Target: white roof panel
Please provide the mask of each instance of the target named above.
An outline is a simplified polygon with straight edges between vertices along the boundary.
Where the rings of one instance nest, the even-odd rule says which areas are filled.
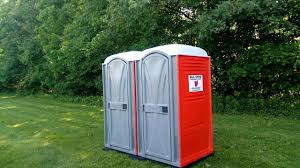
[[[128,51],[130,52],[126,52],[115,54],[110,56],[105,59],[104,64],[106,64],[110,62],[112,60],[116,58],[120,58],[125,60],[126,61],[133,61],[141,59],[142,55],[140,51]]]
[[[152,48],[148,49],[147,49],[143,51],[144,55],[146,55],[151,52],[156,51],[161,51],[169,55],[181,55],[192,56],[205,57],[209,57],[206,51],[201,48],[187,45],[179,44],[168,44],[170,45],[165,45]]]

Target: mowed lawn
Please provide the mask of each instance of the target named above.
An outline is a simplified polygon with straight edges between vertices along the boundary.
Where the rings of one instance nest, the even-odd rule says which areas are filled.
[[[0,94],[0,168],[33,168],[37,167],[41,168],[46,167],[72,168],[81,167],[103,167],[107,168],[124,167],[169,167],[156,162],[132,160],[125,154],[113,151],[106,152],[102,150],[103,144],[103,109],[83,104],[64,102],[54,99],[48,96],[26,97]],[[246,115],[228,115],[214,114],[214,132],[215,154],[194,164],[192,167],[240,167],[289,167],[293,168],[300,167],[300,124],[299,120],[277,118]]]

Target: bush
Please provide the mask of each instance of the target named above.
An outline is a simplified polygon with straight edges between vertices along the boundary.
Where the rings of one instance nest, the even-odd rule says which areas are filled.
[[[54,99],[67,102],[75,103],[79,103],[93,106],[102,107],[103,107],[103,96],[74,96],[70,97],[72,96],[56,95],[43,95],[46,96],[53,97],[53,99]]]
[[[230,96],[226,96],[214,95],[213,98],[213,112],[220,113],[238,113],[255,114],[278,116],[293,117],[297,119],[300,119],[300,101],[299,97],[272,97],[268,99],[256,98],[245,98]]]

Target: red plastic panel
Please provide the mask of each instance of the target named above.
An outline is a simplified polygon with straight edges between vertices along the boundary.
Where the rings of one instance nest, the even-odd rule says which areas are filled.
[[[133,65],[133,70],[134,86],[134,107],[133,105],[134,109],[134,138],[135,150],[135,154],[138,155],[138,140],[137,125],[137,99],[136,84],[136,62],[134,62]]]
[[[211,102],[212,97],[211,92],[211,85],[210,58],[203,57],[177,56],[178,74],[178,79],[179,107],[179,128],[180,156],[180,167],[185,166],[191,163],[212,153],[213,152],[212,123],[212,106]],[[202,75],[203,79],[203,91],[199,91],[191,92],[189,84],[189,75]],[[198,81],[195,81],[195,86],[199,85]]]

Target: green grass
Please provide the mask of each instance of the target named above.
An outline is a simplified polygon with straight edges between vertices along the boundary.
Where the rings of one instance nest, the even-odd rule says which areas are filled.
[[[24,167],[28,168],[39,167],[56,167],[63,168],[86,167],[167,167],[167,166],[156,162],[131,160],[128,155],[113,151],[105,152],[102,150],[103,144],[103,110],[97,107],[79,103],[75,104],[46,96],[26,97],[0,94],[0,168],[15,168]],[[299,167],[300,163],[300,124],[299,120],[258,116],[244,115],[238,115],[214,114],[214,130],[215,152],[214,156],[204,159],[191,167],[195,167],[292,167],[290,168]]]

